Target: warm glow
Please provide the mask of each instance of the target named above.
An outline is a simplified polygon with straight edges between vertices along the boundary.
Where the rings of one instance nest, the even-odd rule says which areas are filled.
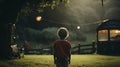
[[[120,41],[120,30],[110,30],[110,40],[113,41]]]
[[[120,30],[110,30],[111,33],[120,33]]]
[[[41,21],[42,16],[41,18],[41,16],[37,16],[36,19],[37,22]]]
[[[120,33],[120,30],[116,30],[115,33]]]
[[[120,34],[120,30],[110,30],[110,33],[113,33]]]
[[[99,32],[100,34],[104,34],[104,33],[108,34],[108,31],[106,30],[100,30]]]
[[[108,39],[108,30],[99,30],[98,33],[98,40],[101,41],[107,41]]]

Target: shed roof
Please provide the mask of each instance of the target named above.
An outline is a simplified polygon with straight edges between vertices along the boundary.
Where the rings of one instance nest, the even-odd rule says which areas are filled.
[[[98,26],[97,30],[108,29],[120,29],[120,20],[116,20],[112,19],[107,21],[106,21],[102,23]]]

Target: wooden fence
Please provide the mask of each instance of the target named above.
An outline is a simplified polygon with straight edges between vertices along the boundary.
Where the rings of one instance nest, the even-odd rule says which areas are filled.
[[[71,51],[72,54],[91,54],[96,52],[96,45],[97,44],[94,43],[90,44],[82,45],[78,44],[78,46],[73,47]]]
[[[71,49],[71,53],[74,54],[92,54],[96,52],[96,44],[94,42],[91,44],[81,45],[79,44]],[[25,54],[53,54],[53,48],[51,47],[46,47],[48,48],[36,49],[31,49],[25,50]]]
[[[44,54],[48,55],[49,54],[53,54],[53,51],[51,47],[47,48],[43,48],[37,49],[28,49],[23,52],[26,54],[42,54],[40,55]]]

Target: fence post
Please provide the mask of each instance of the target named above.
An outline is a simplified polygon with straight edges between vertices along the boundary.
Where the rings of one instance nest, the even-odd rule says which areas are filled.
[[[50,50],[52,56],[53,53],[53,47],[51,45]]]
[[[93,53],[95,53],[96,49],[95,45],[96,47],[96,44],[94,40],[92,43],[93,47],[92,45],[93,49]]]
[[[80,44],[78,44],[78,54],[80,54]]]

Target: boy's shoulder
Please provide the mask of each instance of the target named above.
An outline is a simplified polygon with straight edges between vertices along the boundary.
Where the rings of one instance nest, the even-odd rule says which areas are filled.
[[[57,40],[54,42],[70,42],[67,40]]]
[[[67,40],[57,40],[53,43],[62,43],[60,42],[67,43],[71,43]]]

